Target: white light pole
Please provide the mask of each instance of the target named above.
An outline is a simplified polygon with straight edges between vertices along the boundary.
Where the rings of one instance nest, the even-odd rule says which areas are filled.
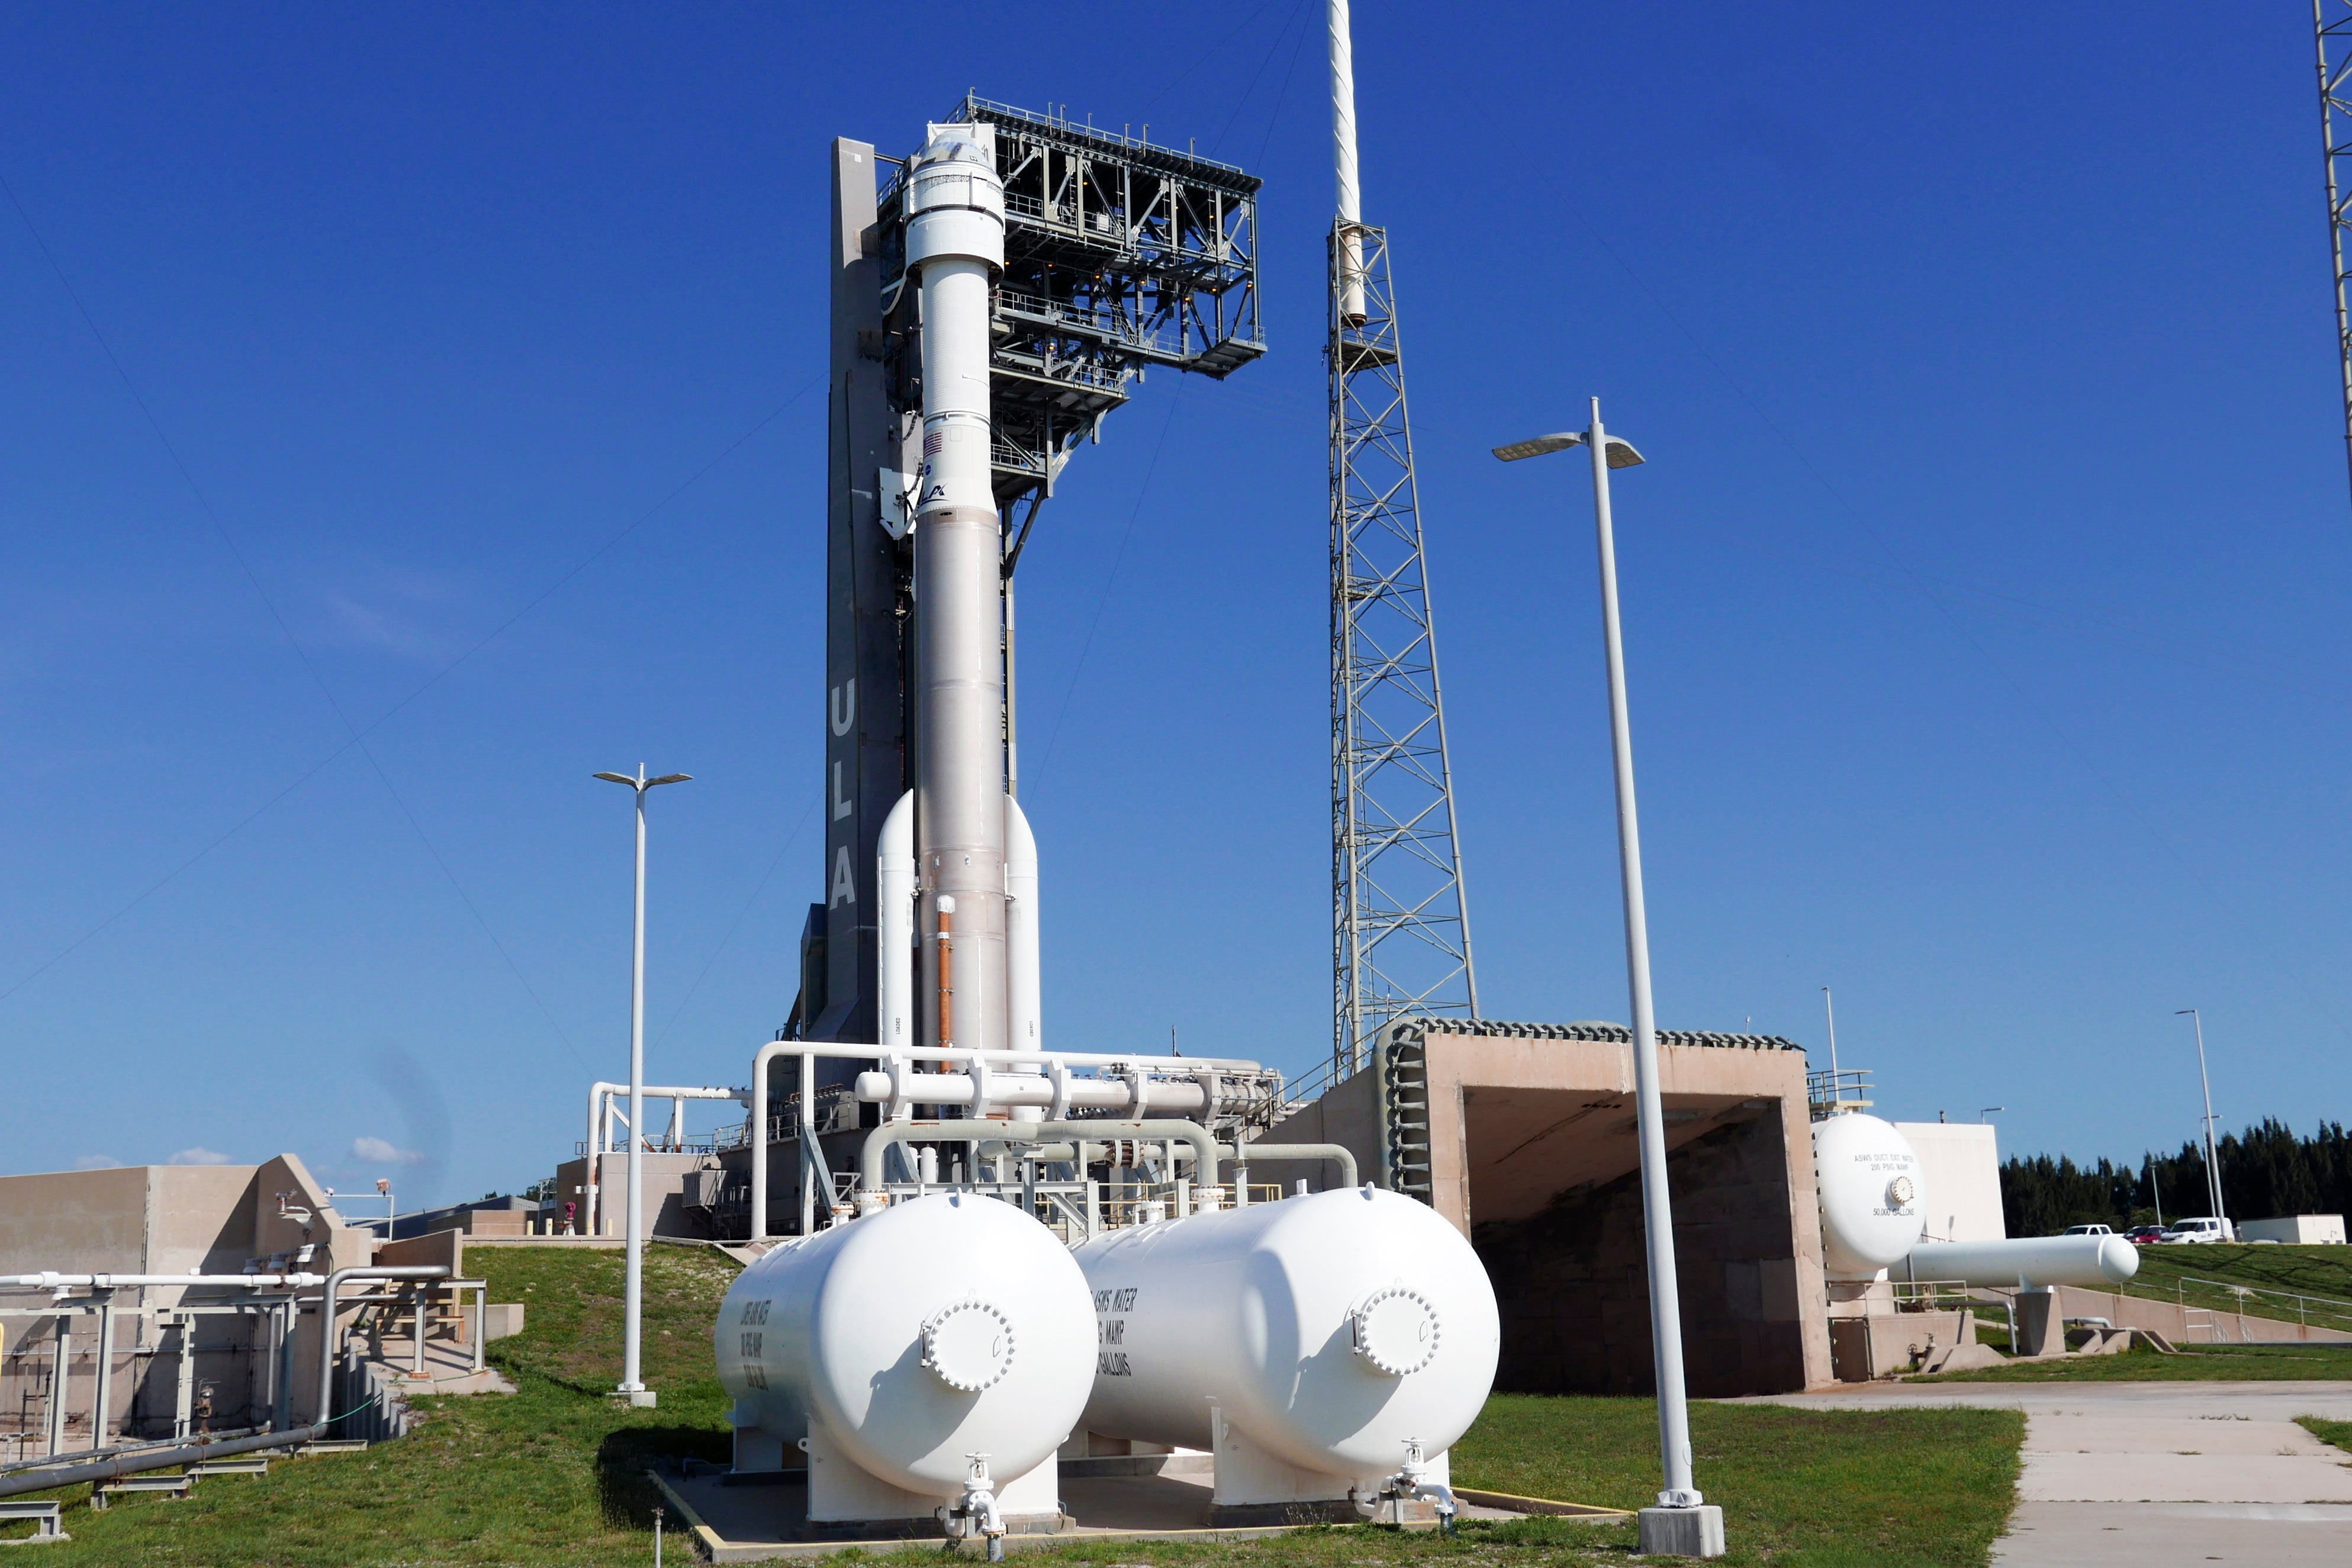
[[[625,1316],[624,1375],[615,1393],[634,1406],[653,1406],[657,1397],[641,1381],[641,1345],[643,1237],[643,1048],[646,902],[646,796],[652,788],[690,780],[691,776],[679,774],[647,779],[642,762],[635,777],[600,771],[593,778],[631,787],[635,796],[635,857],[631,1015],[629,1145],[627,1154],[627,1204],[625,1213]]]
[[[1658,1507],[1640,1511],[1641,1552],[1712,1558],[1725,1551],[1721,1509],[1706,1504],[1695,1486],[1657,1057],[1610,499],[1609,471],[1645,461],[1630,444],[1604,433],[1597,397],[1591,401],[1591,427],[1584,433],[1560,433],[1493,449],[1507,463],[1584,445],[1591,449],[1618,817],[1640,1152],[1664,1479]]]
[[[375,1184],[378,1193],[385,1197],[387,1203],[387,1217],[386,1241],[396,1239],[396,1201],[390,1180],[379,1177]]]
[[[2214,1120],[2201,1028],[2201,1016],[2197,1009],[2177,1010],[2176,1016],[2190,1016],[2195,1026],[2204,1110],[2203,1124],[2206,1165],[2211,1215],[2227,1224],[2218,1175],[2218,1158],[2213,1129]]]

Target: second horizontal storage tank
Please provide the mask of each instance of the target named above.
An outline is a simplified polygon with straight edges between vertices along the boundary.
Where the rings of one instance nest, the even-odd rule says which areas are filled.
[[[1258,1448],[1298,1469],[1349,1479],[1379,1479],[1397,1471],[1411,1440],[1433,1457],[1450,1447],[1476,1417],[1490,1390],[1500,1348],[1496,1299],[1480,1260],[1462,1235],[1428,1207],[1403,1196],[1363,1186],[1118,1230],[1081,1246],[1075,1254],[1094,1292],[1097,1343],[1094,1385],[1084,1424],[1102,1435],[1201,1449],[1212,1449],[1211,1405]]]

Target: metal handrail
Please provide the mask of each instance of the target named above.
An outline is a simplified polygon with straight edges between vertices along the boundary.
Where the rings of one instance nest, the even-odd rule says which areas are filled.
[[[2227,1305],[2220,1308],[2241,1317],[2247,1315],[2250,1300],[2260,1305],[2272,1301],[2294,1303],[2296,1322],[2302,1327],[2317,1326],[2341,1332],[2352,1332],[2352,1301],[2184,1273],[2174,1277],[2175,1304],[2183,1311],[2216,1311],[2214,1304],[2205,1303],[2192,1309],[2186,1299],[2191,1284],[2227,1298]],[[2128,1295],[2135,1293],[2128,1284],[2121,1293]],[[2254,1315],[2273,1316],[2273,1312],[2263,1312]]]

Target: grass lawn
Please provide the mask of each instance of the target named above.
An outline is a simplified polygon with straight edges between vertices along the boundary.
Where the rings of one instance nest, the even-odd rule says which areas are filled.
[[[2306,1416],[2297,1417],[2298,1423],[2322,1440],[2340,1448],[2352,1452],[2352,1421],[2333,1420],[2316,1416]]]
[[[1902,1381],[1917,1384],[1996,1382],[2011,1383],[2100,1382],[2352,1380],[2352,1345],[2314,1344],[2297,1345],[2195,1345],[2168,1354],[2144,1347],[2117,1354],[2047,1361],[2023,1361],[1980,1370],[1909,1376]]]
[[[638,1474],[656,1453],[726,1458],[725,1401],[710,1364],[709,1323],[735,1267],[718,1253],[656,1247],[646,1254],[646,1375],[662,1399],[657,1410],[627,1410],[603,1397],[618,1373],[622,1260],[617,1251],[481,1248],[467,1267],[492,1281],[492,1300],[527,1302],[526,1332],[489,1347],[489,1356],[519,1386],[516,1396],[418,1400],[423,1418],[410,1437],[354,1455],[278,1460],[268,1477],[208,1479],[183,1503],[140,1497],[92,1514],[84,1487],[65,1492],[71,1542],[39,1552],[43,1564],[152,1564],[158,1568],[470,1568],[496,1563],[571,1568],[650,1563],[649,1492]],[[1700,1404],[1692,1412],[1699,1485],[1725,1509],[1734,1563],[1806,1568],[1982,1563],[2011,1507],[2023,1422],[2013,1411],[1841,1412]],[[1498,1396],[1453,1453],[1459,1485],[1632,1509],[1651,1500],[1656,1485],[1655,1410],[1648,1400]],[[1122,1568],[1351,1568],[1465,1558],[1494,1568],[1630,1561],[1632,1526],[1536,1519],[1499,1526],[1469,1524],[1457,1538],[1319,1527],[1258,1542],[1062,1545],[1022,1559]],[[686,1542],[672,1538],[679,1563],[694,1560]],[[936,1548],[904,1557],[936,1563]]]

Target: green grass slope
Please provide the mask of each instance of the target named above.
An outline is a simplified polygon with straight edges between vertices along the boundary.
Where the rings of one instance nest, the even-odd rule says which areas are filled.
[[[639,1478],[651,1456],[681,1453],[724,1460],[728,1451],[724,1398],[711,1360],[709,1328],[736,1265],[716,1251],[655,1247],[646,1251],[645,1374],[662,1401],[656,1410],[631,1410],[604,1397],[619,1373],[623,1263],[620,1252],[547,1249],[475,1249],[467,1270],[490,1282],[490,1300],[527,1302],[525,1333],[488,1346],[488,1358],[517,1384],[517,1395],[417,1399],[421,1419],[410,1436],[357,1454],[277,1459],[266,1478],[225,1477],[199,1481],[185,1502],[137,1497],[93,1513],[85,1487],[64,1491],[72,1542],[40,1551],[41,1564],[136,1564],[159,1568],[331,1568],[363,1564],[424,1568],[515,1564],[566,1568],[649,1563],[651,1490]]]
[[[604,1396],[618,1375],[622,1270],[619,1253],[553,1249],[476,1249],[467,1266],[492,1281],[492,1300],[527,1302],[526,1332],[489,1347],[489,1356],[519,1386],[516,1396],[422,1400],[413,1435],[353,1455],[278,1460],[268,1477],[208,1479],[184,1503],[141,1497],[93,1514],[84,1487],[65,1493],[71,1542],[41,1550],[41,1564],[134,1564],[162,1568],[478,1568],[493,1563],[574,1568],[649,1563],[651,1492],[641,1473],[656,1456],[690,1454],[723,1461],[728,1441],[709,1330],[735,1267],[717,1252],[655,1247],[646,1259],[645,1372],[662,1399],[657,1410],[627,1410]],[[1700,1404],[1692,1410],[1699,1484],[1726,1510],[1734,1564],[1775,1563],[1789,1568],[1982,1564],[2011,1504],[2022,1421],[2011,1411],[1938,1410],[1864,1413]],[[1465,1486],[1633,1509],[1651,1500],[1657,1485],[1655,1408],[1649,1400],[1498,1396],[1454,1452],[1454,1479]],[[1454,1540],[1373,1530],[1316,1528],[1262,1542],[1066,1543],[1036,1554],[1043,1562],[1113,1568],[1348,1568],[1472,1558],[1482,1568],[1628,1562],[1634,1542],[1631,1525],[1536,1519],[1499,1525],[1471,1524]],[[686,1541],[672,1538],[677,1562],[693,1560]],[[936,1563],[936,1547],[904,1556]]]
[[[2116,1354],[2052,1361],[2026,1361],[1973,1371],[1906,1377],[1907,1383],[2014,1382],[2352,1381],[2352,1346],[2315,1343],[2307,1345],[2193,1345],[2170,1354],[2145,1348]]]
[[[2352,1306],[2352,1247],[2238,1244],[2185,1245],[2174,1244],[2139,1248],[2140,1266],[2127,1293],[2170,1300],[2184,1299],[2191,1305],[2212,1305],[2197,1289],[2190,1277],[2328,1299]],[[2275,1316],[2275,1310],[2249,1304],[2249,1312]]]

